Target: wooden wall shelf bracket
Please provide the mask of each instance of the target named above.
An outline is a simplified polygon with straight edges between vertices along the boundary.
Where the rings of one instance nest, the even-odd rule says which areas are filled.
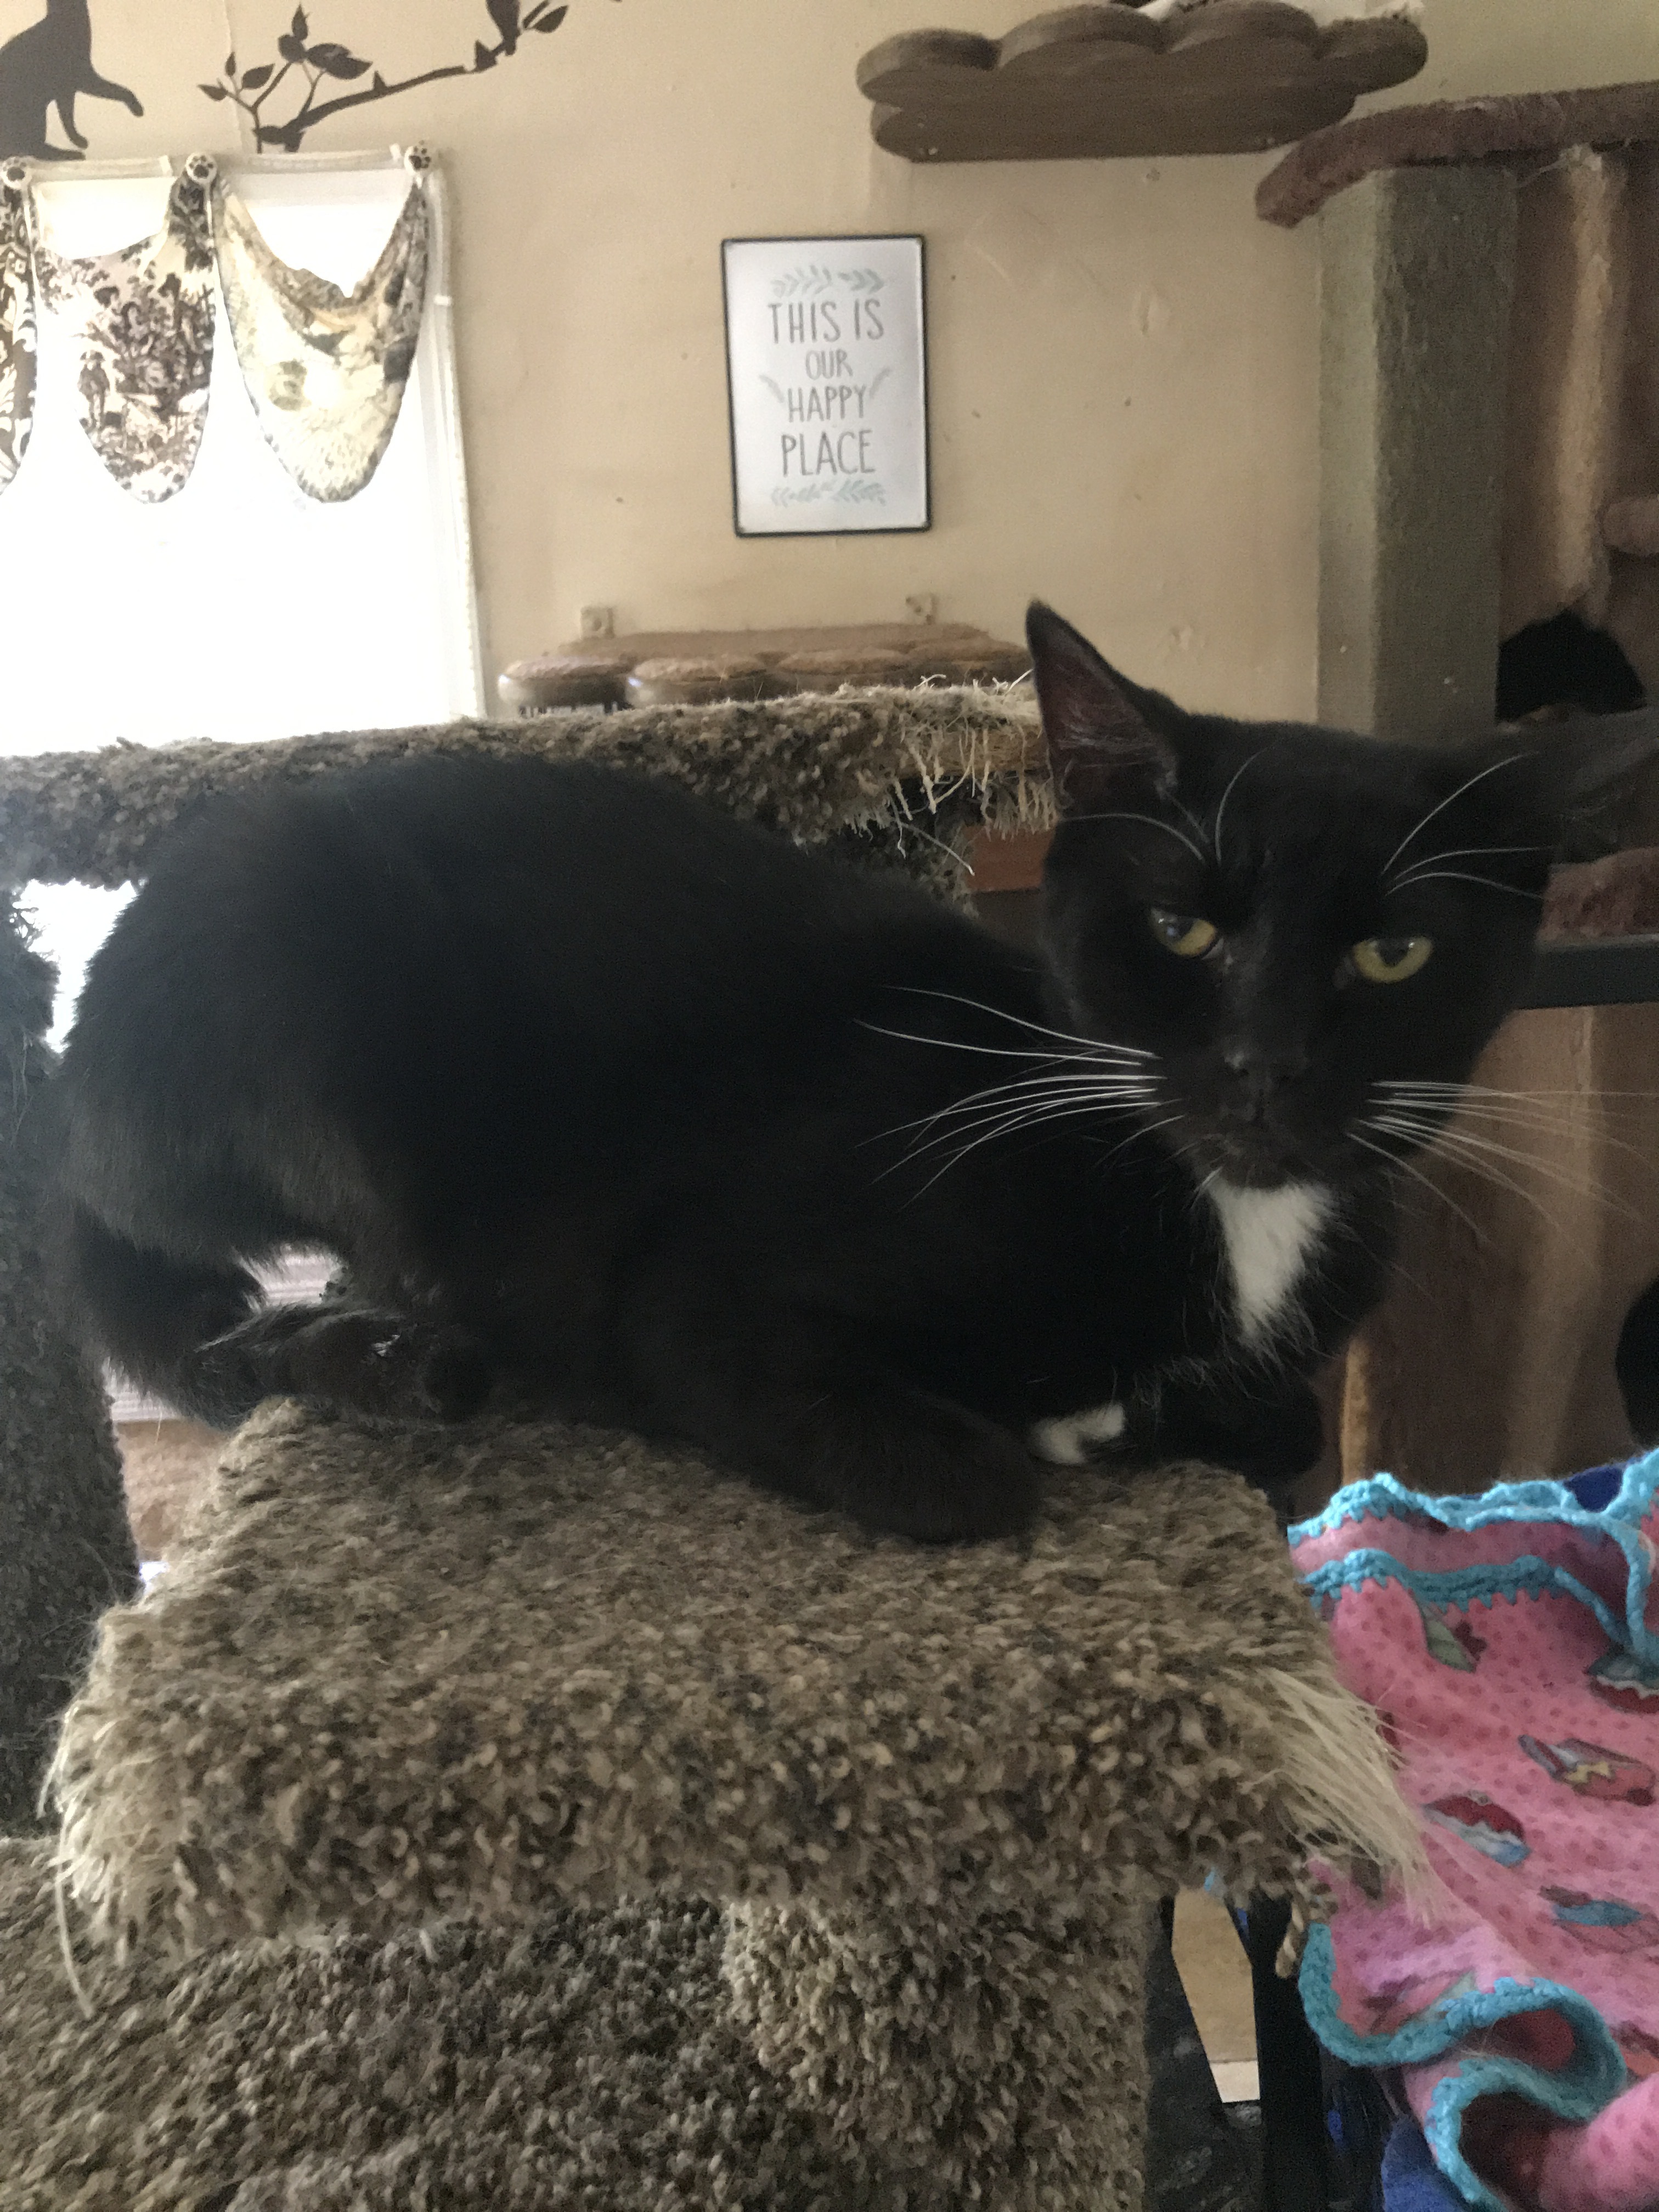
[[[1310,13],[1283,0],[1210,0],[1154,20],[1127,0],[1099,0],[1033,17],[998,40],[951,31],[921,31],[894,36],[866,53],[856,68],[859,88],[873,103],[872,135],[884,149],[917,162],[1208,155],[1255,151],[1286,143],[1346,117],[1358,95],[1407,80],[1423,68],[1428,52],[1421,30],[1403,16],[1375,16],[1321,27]]]

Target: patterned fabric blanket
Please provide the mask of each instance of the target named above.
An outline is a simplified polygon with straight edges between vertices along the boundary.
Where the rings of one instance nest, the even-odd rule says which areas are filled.
[[[1419,1808],[1437,1886],[1417,1909],[1395,1894],[1374,1900],[1340,1884],[1332,1924],[1312,1931],[1300,1975],[1308,2016],[1327,2047],[1354,2064],[1395,2069],[1441,2175],[1482,2212],[1650,2212],[1659,2199],[1659,1603],[1652,1587],[1659,1520],[1659,1453],[1571,1480],[1502,1486],[1474,1499],[1419,1496],[1385,1475],[1342,1490],[1323,1515],[1291,1531],[1295,1565],[1329,1626],[1344,1680],[1375,1707],[1401,1761],[1404,1793]]]

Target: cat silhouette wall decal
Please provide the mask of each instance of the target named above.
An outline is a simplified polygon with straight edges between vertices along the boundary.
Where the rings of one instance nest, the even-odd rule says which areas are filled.
[[[143,106],[132,90],[101,76],[93,64],[89,0],[47,0],[47,14],[0,46],[0,157],[27,156],[43,160],[82,160],[88,141],[76,126],[75,107],[78,94],[121,102],[135,115],[143,115]],[[71,148],[64,149],[47,142],[48,111],[54,107]]]

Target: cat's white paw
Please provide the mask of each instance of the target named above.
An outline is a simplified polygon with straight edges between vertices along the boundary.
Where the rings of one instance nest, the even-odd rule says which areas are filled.
[[[1115,1442],[1123,1435],[1127,1417],[1123,1406],[1115,1401],[1067,1416],[1045,1419],[1034,1424],[1027,1438],[1033,1455],[1054,1465],[1079,1466],[1089,1461],[1091,1446]]]

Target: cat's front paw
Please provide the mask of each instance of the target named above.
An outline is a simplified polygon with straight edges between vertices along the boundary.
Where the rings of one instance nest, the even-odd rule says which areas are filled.
[[[924,1543],[980,1542],[1017,1534],[1027,1528],[1036,1515],[1041,1495],[1040,1471],[1018,1437],[973,1415],[942,1407],[906,1438],[904,1453],[875,1511],[854,1506],[862,1519]]]
[[[485,1345],[469,1331],[457,1327],[417,1332],[418,1391],[434,1418],[445,1422],[464,1421],[480,1410],[489,1395],[495,1381],[493,1364]]]
[[[1121,1403],[1112,1401],[1066,1416],[1042,1419],[1032,1425],[1028,1439],[1031,1452],[1039,1459],[1053,1465],[1076,1466],[1085,1464],[1103,1449],[1123,1440],[1127,1425],[1127,1411]]]

